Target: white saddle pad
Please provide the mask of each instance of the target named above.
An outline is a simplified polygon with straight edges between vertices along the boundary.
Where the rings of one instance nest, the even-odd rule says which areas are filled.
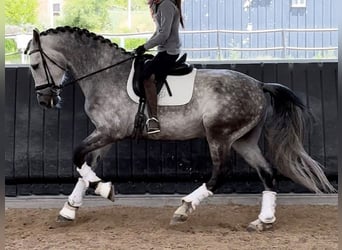
[[[172,95],[170,97],[165,84],[164,84],[158,96],[158,105],[163,106],[168,106],[183,105],[188,103],[191,99],[193,93],[194,81],[196,74],[196,69],[194,68],[191,73],[181,76],[167,76],[167,81],[171,91]],[[139,103],[139,97],[134,93],[132,84],[133,80],[134,70],[134,62],[133,62],[129,77],[127,83],[127,91],[129,96],[134,102]]]

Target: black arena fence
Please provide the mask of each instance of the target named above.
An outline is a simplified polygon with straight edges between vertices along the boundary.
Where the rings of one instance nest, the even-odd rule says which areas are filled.
[[[94,128],[83,110],[84,98],[77,84],[63,90],[63,108],[59,110],[45,110],[39,107],[34,92],[33,82],[28,66],[22,66],[6,66],[5,72],[6,102],[6,133],[7,137],[5,157],[5,174],[6,196],[31,195],[47,195],[70,194],[79,175],[72,164],[72,151]],[[211,172],[211,163],[207,144],[204,138],[185,141],[160,141],[140,140],[138,144],[134,139],[126,139],[113,144],[112,148],[96,170],[97,174],[104,179],[113,181],[117,192],[124,194],[182,194],[190,192],[209,179]],[[293,89],[311,109],[316,119],[310,131],[306,133],[304,146],[313,158],[326,166],[324,170],[331,182],[337,187],[338,172],[337,167],[337,63],[269,63],[265,64],[228,64],[194,65],[198,68],[220,68],[231,69],[245,73],[264,82],[275,82],[283,84]],[[264,189],[255,171],[237,155],[233,152],[226,174],[226,181],[217,193],[259,193]],[[284,177],[278,176],[277,188],[279,192],[286,193],[290,192],[304,193],[309,191]],[[263,150],[267,152],[263,138],[259,142]]]

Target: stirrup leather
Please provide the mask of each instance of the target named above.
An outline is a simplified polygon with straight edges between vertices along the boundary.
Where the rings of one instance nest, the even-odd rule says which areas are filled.
[[[147,134],[152,134],[161,132],[160,131],[159,120],[157,118],[153,117],[152,117],[148,119],[147,118],[146,124]],[[156,123],[156,126],[154,127],[150,127],[150,122],[152,121]]]

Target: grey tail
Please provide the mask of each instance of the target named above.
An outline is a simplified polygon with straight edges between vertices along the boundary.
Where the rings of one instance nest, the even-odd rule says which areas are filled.
[[[303,139],[305,124],[305,116],[309,114],[307,107],[303,103],[290,89],[283,85],[271,83],[265,83],[262,91],[270,93],[272,100],[272,105],[274,109],[272,119],[266,128],[266,136],[269,147],[271,161],[281,174],[304,186],[310,190],[317,193],[328,192],[336,192],[335,188],[331,185],[322,169],[324,167],[309,156],[302,143]]]

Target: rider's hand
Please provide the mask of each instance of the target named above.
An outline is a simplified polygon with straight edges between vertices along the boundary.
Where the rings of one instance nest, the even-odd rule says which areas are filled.
[[[141,45],[135,49],[135,54],[139,56],[144,54],[146,51],[145,47],[143,46],[145,45]]]

